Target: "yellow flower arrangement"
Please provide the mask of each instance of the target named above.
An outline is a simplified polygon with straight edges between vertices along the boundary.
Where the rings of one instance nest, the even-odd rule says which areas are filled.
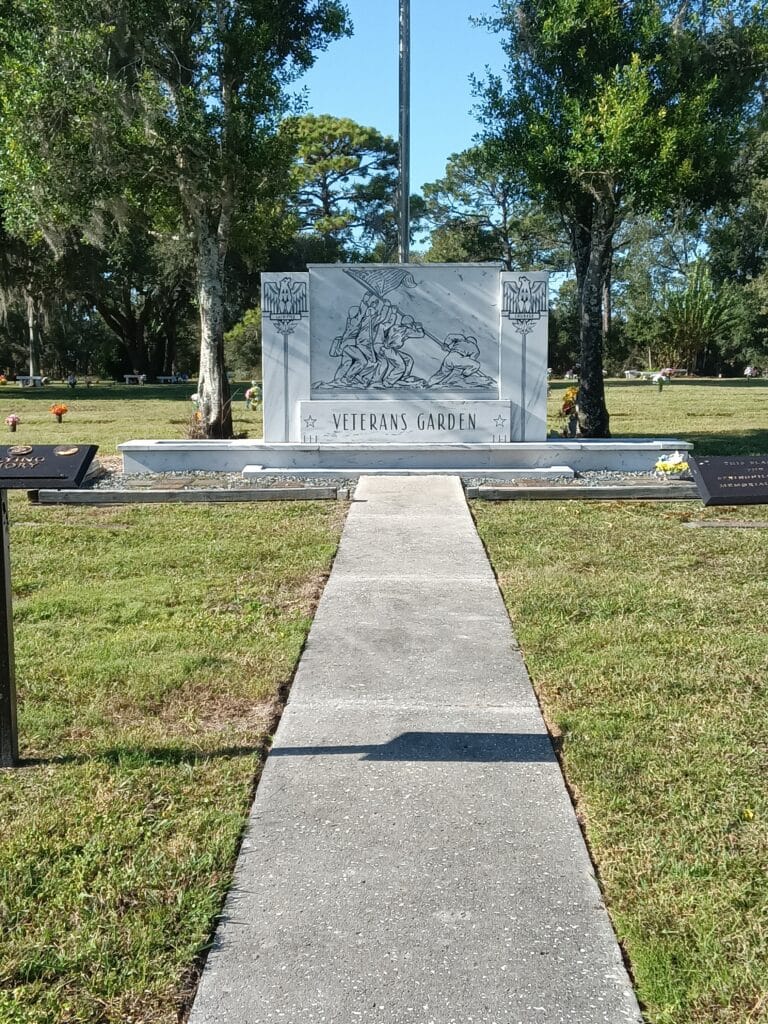
[[[670,456],[661,458],[656,462],[655,467],[658,474],[662,476],[669,476],[680,475],[689,471],[689,465],[685,458],[684,454],[680,452],[673,452]]]
[[[578,386],[571,386],[565,390],[561,407],[561,415],[566,418],[577,413],[577,406],[579,390]]]
[[[565,425],[562,430],[562,436],[567,437],[572,437],[576,435],[578,427],[578,402],[579,390],[578,386],[571,386],[564,391],[563,399],[559,413],[560,418],[565,421]]]

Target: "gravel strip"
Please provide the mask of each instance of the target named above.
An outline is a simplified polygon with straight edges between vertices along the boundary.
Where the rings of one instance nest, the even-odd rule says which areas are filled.
[[[269,488],[334,487],[338,488],[353,487],[357,481],[357,477],[332,478],[327,476],[318,477],[294,476],[279,474],[246,480],[240,473],[216,473],[187,471],[157,474],[123,474],[119,472],[108,471],[96,479],[86,482],[82,487],[94,490],[121,491],[154,490],[195,490],[199,489],[214,490],[258,490]]]
[[[188,471],[157,474],[122,474],[120,466],[108,463],[103,466],[104,472],[96,478],[86,482],[83,487],[95,490],[121,490],[128,491],[158,489],[187,490],[191,489],[238,490],[291,487],[336,487],[353,491],[361,474],[335,477],[321,476],[294,476],[282,473],[247,480],[239,473],[217,473]],[[485,485],[512,487],[590,487],[646,485],[660,483],[660,478],[653,472],[603,471],[578,472],[573,478],[565,476],[545,479],[521,477],[509,480],[484,476],[462,477],[464,485],[474,487]],[[674,478],[690,480],[690,475]]]

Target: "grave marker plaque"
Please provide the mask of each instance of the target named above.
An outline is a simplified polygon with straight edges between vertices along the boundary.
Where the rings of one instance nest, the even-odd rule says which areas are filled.
[[[711,456],[688,460],[700,496],[704,505],[723,505],[768,504],[768,456]]]
[[[18,750],[12,608],[12,599],[9,538],[8,489],[51,489],[80,486],[97,451],[97,446],[72,444],[52,445],[13,444],[0,446],[0,767],[12,767],[18,761]]]
[[[79,486],[84,478],[97,450],[97,446],[72,444],[47,445],[14,444],[0,446],[0,489],[52,489]]]

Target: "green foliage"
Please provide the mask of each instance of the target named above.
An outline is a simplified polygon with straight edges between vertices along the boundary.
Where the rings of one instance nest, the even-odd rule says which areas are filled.
[[[738,311],[733,289],[725,286],[718,290],[714,287],[709,269],[700,259],[691,266],[682,284],[675,286],[668,285],[663,289],[658,301],[656,312],[658,339],[655,352],[660,365],[686,368],[691,372],[699,371],[709,352],[716,350],[731,334]]]
[[[306,115],[285,119],[281,132],[296,147],[296,158],[292,171],[292,204],[304,244],[308,242],[316,249],[319,242],[324,262],[343,260],[373,260],[386,263],[394,258],[397,248],[397,143],[374,128],[363,126],[350,119],[327,115]],[[413,196],[411,209],[412,231],[416,231],[423,207],[421,197]]]
[[[584,193],[599,195],[616,188],[638,208],[667,207],[671,196],[705,204],[719,198],[733,181],[733,142],[753,114],[766,58],[766,28],[759,9],[735,0],[714,6],[696,2],[679,7],[654,0],[635,0],[630,4],[606,3],[601,0],[528,0],[520,4],[502,0],[498,16],[484,21],[504,36],[503,45],[510,59],[506,83],[492,75],[485,86],[485,117],[520,161],[528,181],[567,209],[576,210]]]
[[[169,373],[177,357],[179,335],[188,330],[193,257],[188,244],[176,236],[163,236],[151,231],[143,213],[126,209],[119,223],[104,210],[91,218],[87,241],[70,232],[60,236],[57,256],[37,235],[30,240],[0,231],[0,313],[12,314],[5,365],[17,371],[29,366],[30,354],[35,365],[47,375],[65,376],[68,371],[105,375],[130,371],[149,374]]]
[[[308,114],[285,121],[283,130],[296,144],[296,160],[292,172],[294,181],[296,210],[303,230],[317,234],[337,250],[337,259],[345,250],[355,248],[354,230],[364,230],[371,215],[370,208],[393,196],[396,185],[397,161],[397,143],[373,128],[362,126],[350,119],[323,115]]]
[[[65,270],[71,289],[80,291],[118,341],[120,349],[119,365],[129,372],[141,372],[153,377],[159,373],[171,373],[178,360],[178,335],[192,320],[192,296],[194,284],[194,256],[188,238],[153,230],[151,223],[140,211],[129,210],[119,222],[106,214],[89,230],[89,240],[76,240],[70,236],[59,262]]]
[[[424,185],[427,218],[433,226],[430,248],[426,255],[427,262],[501,261],[508,270],[548,267],[559,270],[566,261],[566,242],[559,224],[528,198],[518,172],[510,170],[496,146],[487,143],[450,156],[443,179]]]
[[[744,189],[736,202],[720,208],[710,221],[706,237],[713,277],[716,283],[733,282],[737,284],[742,311],[739,326],[724,349],[729,360],[768,366],[768,132],[762,131],[744,158]]]
[[[0,73],[0,109],[5,127],[0,159],[0,188],[7,198],[9,224],[18,231],[44,226],[54,247],[60,234],[75,226],[84,231],[95,210],[106,210],[119,219],[125,207],[150,211],[155,231],[187,236],[195,263],[195,288],[199,297],[201,336],[200,395],[205,431],[212,436],[231,435],[223,357],[225,263],[232,238],[280,219],[292,153],[289,141],[277,128],[287,106],[285,86],[313,63],[315,52],[346,31],[346,11],[338,0],[287,0],[278,6],[247,0],[229,3],[134,0],[107,15],[100,3],[39,0],[12,0]]]
[[[711,251],[710,257],[714,276],[719,281],[730,280],[744,285],[760,276],[768,266],[768,177],[755,182],[749,195],[744,196],[736,203],[722,211],[710,228],[707,238]]]
[[[570,279],[562,283],[551,306],[549,319],[548,362],[555,374],[563,375],[578,364],[580,355],[578,297],[575,280]]]
[[[764,368],[768,367],[768,269],[743,287],[741,296],[745,309],[743,320],[749,326],[744,337],[734,339],[740,343],[739,352],[740,360],[746,363],[758,364]]]
[[[473,513],[490,556],[545,715],[560,737],[562,762],[599,872],[601,885],[648,1024],[746,1024],[765,1020],[765,994],[768,989],[768,912],[764,884],[768,823],[764,734],[768,723],[765,678],[768,638],[762,625],[768,592],[765,570],[768,534],[760,529],[690,529],[690,520],[740,519],[747,523],[766,518],[763,509],[702,509],[694,503],[571,502],[474,502]],[[738,434],[742,389],[727,385],[722,409],[730,409]],[[660,410],[679,391],[676,384],[655,395]],[[702,397],[717,388],[692,384],[680,386]]]
[[[500,145],[510,167],[520,170],[530,194],[556,205],[568,228],[578,282],[581,325],[581,429],[587,435],[607,432],[608,419],[602,384],[602,293],[609,278],[614,235],[628,211],[666,210],[685,201],[705,209],[731,193],[736,183],[735,156],[760,108],[768,42],[763,5],[726,0],[713,6],[704,0],[680,5],[652,0],[623,3],[601,0],[499,0],[498,14],[481,20],[500,35],[509,60],[505,78],[492,75],[478,85],[487,135]]]
[[[228,368],[239,378],[246,379],[261,376],[261,308],[254,308],[246,311],[243,317],[224,337],[226,361]]]
[[[726,249],[712,249],[706,242],[714,236],[721,238],[731,230],[731,220],[738,221],[743,204],[739,202],[731,207],[720,209],[714,221],[700,223],[684,209],[674,218],[635,217],[623,226],[616,239],[617,254],[614,261],[615,333],[624,340],[622,365],[661,366],[680,365],[705,374],[742,370],[749,363],[763,366],[768,357],[764,332],[766,310],[760,296],[761,276],[748,280],[741,274],[725,272]],[[744,252],[745,266],[757,264],[756,254]]]

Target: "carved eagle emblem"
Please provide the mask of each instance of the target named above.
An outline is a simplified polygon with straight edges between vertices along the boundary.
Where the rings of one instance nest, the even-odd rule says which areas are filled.
[[[533,281],[522,275],[519,279],[505,282],[503,286],[502,311],[507,317],[524,316],[522,317],[537,316],[547,312],[547,287],[544,281]]]
[[[265,283],[263,291],[263,312],[269,316],[292,317],[299,317],[308,311],[306,282],[302,281],[294,281],[286,275],[278,281]]]

